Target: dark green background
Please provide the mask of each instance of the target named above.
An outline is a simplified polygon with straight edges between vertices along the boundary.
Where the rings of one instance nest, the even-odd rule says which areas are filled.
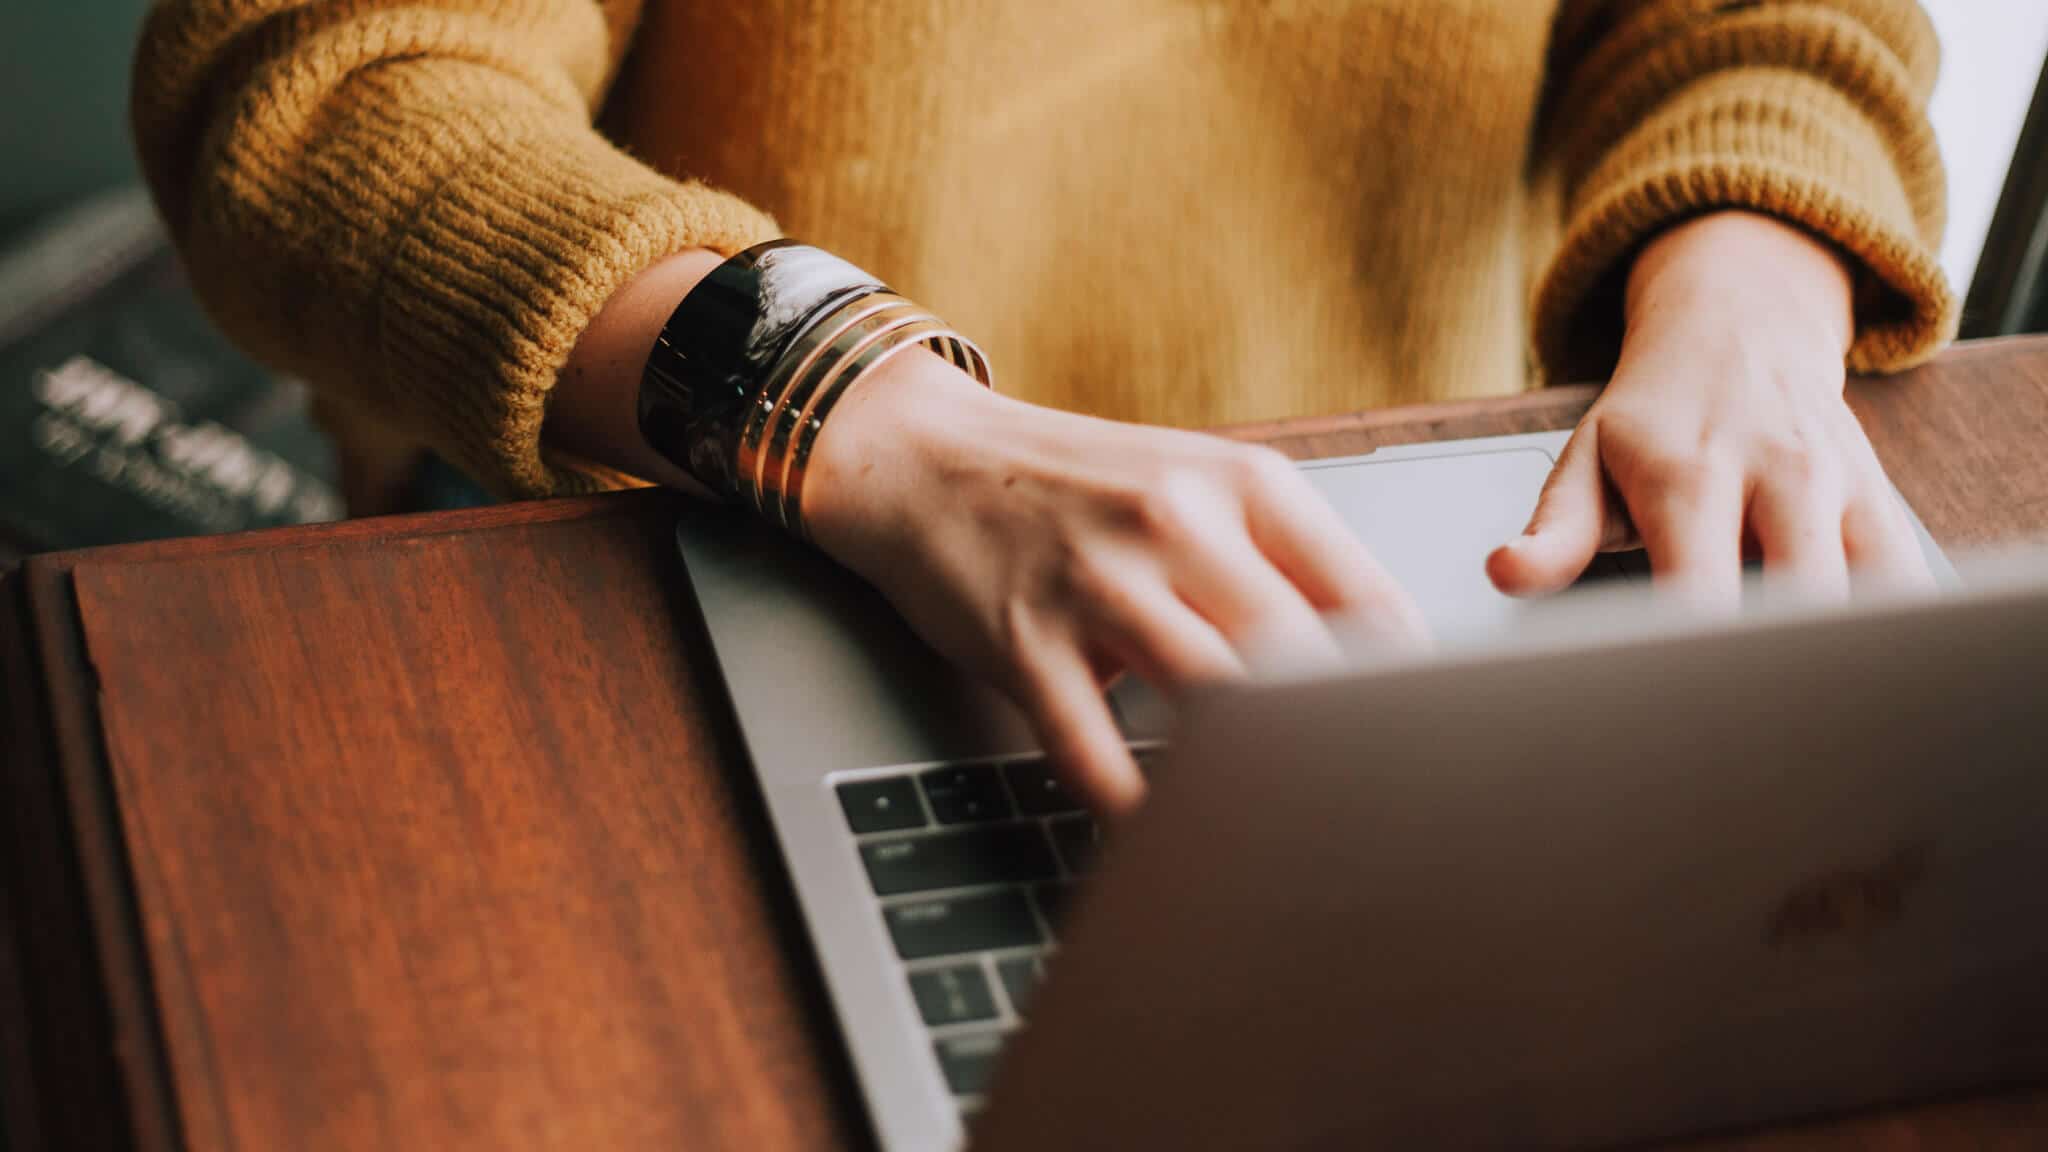
[[[128,140],[127,107],[128,73],[137,31],[148,0],[0,0],[0,245],[4,245],[47,214],[82,195],[135,179],[135,166]]]

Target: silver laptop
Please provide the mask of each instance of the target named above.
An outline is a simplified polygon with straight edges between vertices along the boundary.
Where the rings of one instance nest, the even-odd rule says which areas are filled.
[[[1316,991],[1302,982],[1336,964],[1353,974],[1328,989],[1334,995],[1300,1021],[1267,1019],[1268,1033],[1292,1036],[1296,1055],[1399,1063],[1405,1050],[1450,1062],[1423,1080],[1386,1079],[1376,1112],[1347,1110],[1365,1076],[1304,1113],[1272,1122],[1287,1144],[1288,1123],[1354,1135],[1414,1132],[1402,1126],[1455,1096],[1501,1131],[1596,1140],[1693,1129],[1838,1104],[1838,1095],[1748,1092],[1729,1044],[1760,1037],[1743,1022],[1767,1001],[1743,1002],[1729,984],[1725,1027],[1711,1051],[1730,1063],[1692,1086],[1691,1107],[1649,1107],[1641,1117],[1587,1078],[1612,1071],[1596,1060],[1560,1112],[1582,1118],[1578,1128],[1547,1113],[1523,1125],[1536,1092],[1560,1072],[1530,1031],[1452,1082],[1455,1064],[1442,1045],[1485,1045],[1498,1020],[1535,1020],[1561,1004],[1608,1028],[1588,1044],[1601,1058],[1647,1060],[1652,1050],[1695,1039],[1705,989],[1677,985],[1668,1004],[1649,965],[1674,958],[1628,950],[1719,927],[1703,922],[1681,931],[1681,906],[1619,883],[1621,876],[1679,879],[1676,898],[1712,889],[1711,873],[1742,856],[1736,845],[1665,839],[1634,870],[1615,866],[1646,845],[1641,838],[1604,845],[1594,836],[1651,793],[1637,779],[1612,777],[1614,757],[1596,757],[1577,766],[1607,774],[1597,787],[1582,781],[1562,792],[1588,814],[1585,838],[1564,838],[1602,872],[1533,874],[1527,887],[1446,919],[1468,927],[1442,939],[1467,952],[1433,956],[1427,947],[1329,956],[1322,927],[1286,915],[1261,915],[1248,887],[1256,879],[1285,886],[1292,898],[1367,894],[1369,877],[1400,877],[1409,891],[1453,842],[1334,836],[1349,852],[1305,855],[1318,842],[1293,833],[1307,792],[1284,789],[1286,805],[1244,803],[1235,815],[1266,842],[1293,844],[1300,854],[1192,859],[1188,847],[1217,832],[1193,819],[1171,825],[1184,836],[1148,856],[1145,836],[1121,838],[1102,883],[1128,903],[1164,895],[1122,877],[1191,868],[1169,884],[1195,921],[1090,914],[1107,952],[1067,935],[1067,911],[1084,895],[1094,905],[1100,834],[1039,756],[1015,709],[917,642],[878,595],[830,563],[734,515],[694,509],[679,528],[679,543],[881,1145],[892,1150],[956,1147],[986,1105],[1001,1057],[1039,1008],[1038,987],[1057,951],[1062,976],[1046,988],[1047,1027],[1031,1029],[1032,1050],[1059,1046],[1077,1071],[1106,1068],[1088,1037],[1091,997],[1203,1022],[1217,1030],[1177,1042],[1215,1050],[1207,1066],[1115,1046],[1122,1058],[1160,1059],[1179,1078],[1137,1077],[1167,1096],[1116,1096],[1133,1137],[1138,1116],[1177,1107],[1190,1117],[1231,1103],[1204,1077],[1256,1052],[1243,1046],[1245,1020],[1215,1015],[1220,1005],[1257,1016],[1267,996],[1300,1008]],[[1565,433],[1468,440],[1305,464],[1306,472],[1387,568],[1415,595],[1437,634],[1455,648],[1534,632],[1532,613],[1491,589],[1482,559],[1528,519]],[[1511,928],[1488,918],[1562,901],[1574,913],[1545,939],[1586,949],[1607,940],[1625,949],[1577,977],[1556,968],[1494,971],[1466,1012],[1398,1016],[1403,1028],[1363,1020],[1389,991],[1426,972],[1461,973],[1473,950],[1512,953]],[[1056,1132],[1064,1144],[1115,1118],[1091,1107],[1052,1117],[1037,1101],[1079,1104],[1088,1089],[1058,1084],[1061,1055],[1019,1058],[987,1136]],[[1143,686],[1121,687],[1112,698],[1148,769],[1173,722]],[[1209,762],[1210,771],[1166,767],[1154,796],[1262,777]],[[1472,786],[1473,826],[1527,811],[1527,797]],[[1756,944],[1702,937],[1695,966],[1740,971],[1736,950]],[[1203,937],[1200,890],[1218,882],[1218,930],[1250,932],[1228,943]],[[1873,834],[1871,811],[1851,808],[1841,843],[1822,837],[1817,852]],[[1594,575],[1618,584],[1647,579],[1625,559],[1603,557]],[[1649,771],[1661,763],[1654,733],[1623,761]],[[1699,779],[1682,795],[1763,802],[1754,789],[1716,793]],[[1751,861],[1790,884],[1799,865],[1781,854]],[[1090,985],[1070,978],[1068,953],[1096,956]],[[1152,995],[1162,987],[1198,994],[1183,1010]],[[1160,829],[1171,805],[1154,801],[1139,826]],[[1240,1117],[1279,1103],[1279,1095],[1247,1097]],[[1470,843],[1472,858],[1505,865],[1514,858]],[[1847,990],[1821,1002],[1878,1007]],[[1953,578],[1925,531],[1920,532],[1937,572]],[[1388,760],[1390,766],[1430,755],[1426,744]],[[1512,775],[1509,765],[1475,761],[1467,769]],[[1259,763],[1287,764],[1269,738]],[[1417,805],[1446,798],[1432,788],[1409,797]],[[1196,743],[1220,740],[1196,717]],[[1328,1032],[1344,1032],[1355,1047],[1331,1046]],[[1265,959],[1232,972],[1216,962]],[[1152,1130],[1163,1146],[1183,1128]]]
[[[1774,610],[1730,626],[1658,620],[1617,630],[1608,616],[1592,641],[1565,634],[1314,682],[1242,685],[1191,699],[1145,809],[1119,829],[1100,870],[1069,914],[1056,970],[1012,1044],[975,1137],[976,1150],[1172,1148],[1607,1148],[1995,1087],[2048,1085],[2048,565],[1970,580],[1969,592],[1818,612]],[[2041,1146],[2039,1131],[2005,1133],[2021,1146]]]

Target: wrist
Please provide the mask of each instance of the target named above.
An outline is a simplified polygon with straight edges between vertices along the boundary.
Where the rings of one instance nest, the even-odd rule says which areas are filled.
[[[860,269],[814,246],[785,239],[760,243],[714,266],[679,302],[662,325],[646,360],[637,396],[638,427],[647,446],[716,495],[737,501],[771,523],[800,537],[807,536],[805,508],[817,438],[842,402],[891,362],[927,347],[986,385],[993,378],[982,351],[935,316]]]
[[[855,532],[866,533],[881,523],[902,521],[892,511],[899,494],[911,500],[929,499],[931,482],[943,483],[954,468],[947,463],[992,442],[1003,425],[1006,411],[1017,406],[927,349],[918,346],[881,364],[848,394],[818,436],[810,464],[804,517],[817,544],[838,556]]]
[[[1757,213],[1731,209],[1701,217],[1668,229],[1644,247],[1629,271],[1625,317],[1628,333],[1683,317],[1689,322],[1718,319],[1736,331],[1769,331],[1816,342],[1838,357],[1846,354],[1854,336],[1853,283],[1849,265],[1835,249],[1795,227]]]

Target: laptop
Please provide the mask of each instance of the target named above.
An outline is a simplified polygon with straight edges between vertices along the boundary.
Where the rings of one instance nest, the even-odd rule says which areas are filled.
[[[678,527],[678,541],[879,1142],[888,1150],[954,1148],[988,1103],[1003,1052],[1025,1035],[1051,958],[1058,954],[1062,975],[1045,1002],[1086,1018],[1088,990],[1067,988],[1068,912],[1094,884],[1104,854],[1098,827],[1056,780],[1020,714],[1001,697],[950,667],[914,637],[877,593],[829,561],[725,509],[697,508]],[[1549,433],[1420,445],[1304,465],[1306,474],[1410,594],[1446,645],[1476,650],[1534,627],[1541,606],[1501,597],[1484,577],[1483,557],[1525,524],[1567,433]],[[1144,768],[1165,774],[1140,825],[1156,826],[1157,798],[1179,791],[1175,766],[1159,767],[1174,717],[1142,684],[1124,683],[1111,698]],[[1314,948],[1279,922],[1243,926],[1279,956]],[[1641,562],[1603,555],[1591,577],[1622,586],[1648,579]],[[1199,941],[1183,932],[1176,960],[1235,988],[1235,978],[1213,968]],[[1245,816],[1273,835],[1286,835],[1285,820],[1251,806]],[[1554,997],[1555,986],[1503,977],[1501,989]],[[1110,856],[1135,868],[1146,850],[1135,836]],[[1917,529],[1939,579],[1954,576],[1924,530]],[[1135,962],[1121,974],[1136,989],[1161,975]],[[1672,1111],[1670,1132],[1688,1130],[1708,1114]],[[1308,884],[1345,889],[1351,876],[1339,868]],[[1080,1021],[1060,1026],[1072,1045],[1090,1029]],[[1357,1027],[1320,1015],[1302,1028]],[[991,1124],[1035,1110],[1029,1107],[990,1112]],[[1219,1049],[1234,1044],[1228,1030],[1203,1042]],[[1648,1017],[1639,1040],[1664,1041]],[[1711,1119],[1729,1123],[1749,1114],[1732,1108]],[[1477,1043],[1485,1022],[1473,1017],[1467,1041]],[[1215,738],[1207,729],[1189,729],[1195,745]],[[1691,858],[1703,870],[1724,856]],[[1128,942],[1128,931],[1096,929]],[[1269,747],[1260,762],[1282,763]]]
[[[976,1152],[1030,1149],[1384,1148],[1571,1149],[1627,1146],[1998,1087],[2048,1086],[2048,567],[2047,555],[2002,576],[1972,572],[1969,592],[1829,610],[1773,608],[1729,626],[1646,617],[1617,629],[1611,593],[1582,605],[1609,617],[1591,639],[1566,632],[1310,682],[1253,683],[1193,695],[1144,809],[1124,824],[1065,921],[1056,975],[1032,1002],[974,1130]],[[2039,1130],[2005,1133],[2018,1147],[2048,1144]]]

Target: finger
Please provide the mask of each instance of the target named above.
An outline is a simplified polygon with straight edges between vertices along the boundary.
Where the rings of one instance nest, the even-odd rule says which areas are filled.
[[[1732,611],[1740,607],[1742,514],[1745,501],[1740,470],[1710,462],[1652,470],[1621,492],[1648,554],[1656,587],[1695,607],[1716,611]]]
[[[1934,587],[1934,579],[1919,538],[1889,482],[1881,479],[1867,485],[1850,499],[1842,515],[1841,528],[1847,564],[1856,582],[1894,590],[1922,590]]]
[[[1217,532],[1217,537],[1201,542],[1192,553],[1182,556],[1173,574],[1175,592],[1227,639],[1236,653],[1249,666],[1288,668],[1336,665],[1340,654],[1337,644],[1319,614],[1292,582],[1282,575],[1244,533]]]
[[[1621,498],[1603,469],[1602,481],[1604,520],[1599,552],[1637,551],[1643,549],[1643,544]]]
[[[1145,786],[1095,675],[1084,655],[1069,643],[1049,643],[1020,662],[1017,672],[1018,697],[1051,761],[1092,805],[1113,813],[1131,810],[1142,800]]]
[[[1140,677],[1155,686],[1170,688],[1240,678],[1244,673],[1243,663],[1217,628],[1163,585],[1144,581],[1133,574],[1105,582],[1113,586],[1089,590],[1086,597],[1094,640]]]
[[[1598,444],[1597,423],[1586,421],[1575,431],[1547,478],[1534,512],[1522,535],[1494,550],[1487,559],[1487,573],[1498,589],[1511,596],[1533,596],[1555,592],[1569,586],[1585,569],[1601,545],[1610,520]]]
[[[1767,583],[1806,596],[1840,600],[1848,594],[1848,576],[1845,556],[1843,501],[1838,485],[1827,482],[1800,482],[1768,479],[1757,484],[1750,501],[1747,521],[1760,549]]]
[[[1276,569],[1293,584],[1317,611],[1354,620],[1373,635],[1395,640],[1423,640],[1429,635],[1422,615],[1407,591],[1388,573],[1325,498],[1289,464],[1280,461],[1287,474],[1255,487],[1245,511],[1252,540]]]
[[[1934,578],[1918,534],[1861,425],[1850,413],[1835,425],[1836,438],[1856,463],[1841,526],[1847,564],[1855,584],[1902,590],[1922,590],[1934,587]]]

